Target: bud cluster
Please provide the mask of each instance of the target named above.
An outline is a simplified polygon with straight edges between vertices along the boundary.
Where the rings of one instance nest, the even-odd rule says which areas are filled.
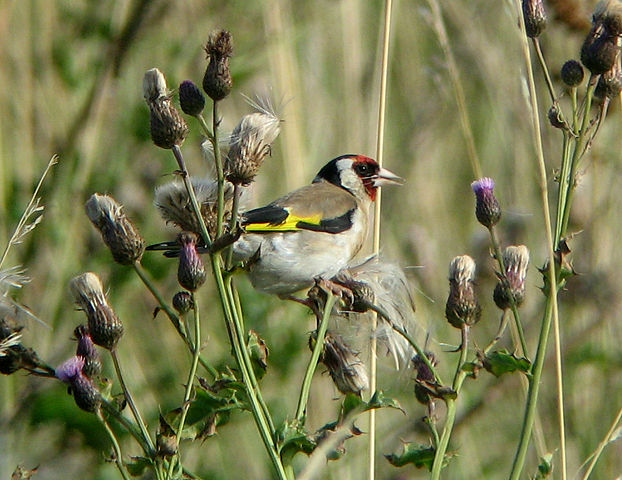
[[[113,350],[123,333],[123,326],[113,309],[109,304],[98,276],[91,272],[87,272],[72,279],[70,283],[70,289],[77,305],[85,312],[88,322],[88,330],[94,343],[109,350]]]

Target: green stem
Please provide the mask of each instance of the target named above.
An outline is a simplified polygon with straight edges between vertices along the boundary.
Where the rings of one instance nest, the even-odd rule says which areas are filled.
[[[120,413],[116,407],[109,401],[102,398],[101,401],[101,408],[106,411],[107,414],[111,416],[125,428],[138,442],[146,455],[150,455],[150,447],[146,442],[137,426],[129,419]]]
[[[205,245],[208,246],[211,244],[211,239],[208,231],[199,205],[192,185],[191,183],[189,174],[180,148],[176,145],[173,145],[172,151],[178,163],[184,184],[189,195],[193,209],[198,220]]]
[[[229,224],[229,232],[234,232],[236,226],[238,214],[240,197],[241,193],[241,189],[240,185],[236,184],[234,185],[233,200],[232,209]],[[228,248],[226,266],[228,270],[232,267],[233,257],[233,244]]]
[[[166,302],[149,277],[139,262],[135,262],[134,269],[141,280],[156,300],[161,308],[166,314],[191,353],[195,355],[195,348],[184,329],[180,318]],[[199,357],[199,361],[209,374],[215,378],[219,375],[216,369],[200,356]]]
[[[532,39],[539,63],[542,69],[545,78],[545,82],[547,86],[553,104],[556,100],[556,96],[554,87],[551,79],[549,73],[541,48],[539,41],[537,37],[533,37]]]
[[[317,330],[317,334],[316,343],[307,367],[303,380],[300,394],[296,412],[296,419],[300,424],[304,424],[304,420],[306,413],[306,409],[313,375],[316,369],[319,358],[323,348],[325,335],[327,330],[332,309],[335,303],[336,299],[335,295],[329,294],[326,301],[321,321]]]
[[[214,137],[212,132],[209,128],[202,114],[200,114],[196,116],[196,117],[200,124],[203,131],[207,137],[209,141],[213,144],[213,141]]]
[[[199,307],[193,293],[192,297],[194,304],[194,343],[193,356],[191,366],[189,373],[183,400],[181,413],[177,429],[176,436],[177,443],[179,447],[186,418],[190,405],[190,399],[192,392],[195,377],[199,361],[200,341],[200,320]],[[176,462],[179,462],[179,449],[177,456],[170,461],[166,477],[170,479]]]
[[[535,418],[539,389],[547,346],[550,329],[552,321],[553,303],[548,297],[544,317],[542,322],[541,331],[534,364],[532,368],[532,373],[529,379],[529,388],[526,407],[519,444],[514,460],[510,477],[511,480],[518,480],[520,476],[527,452]]]
[[[144,422],[136,405],[130,392],[125,383],[117,354],[115,349],[109,351],[110,352],[118,379],[126,400],[138,425],[142,435],[149,448],[151,456],[155,455],[155,447]]]
[[[212,270],[214,275],[227,328],[232,345],[235,359],[239,369],[242,375],[242,379],[245,386],[251,410],[262,440],[280,480],[287,480],[287,476],[273,440],[273,433],[270,429],[268,422],[257,398],[255,390],[252,385],[251,377],[244,359],[244,352],[246,349],[244,338],[239,336],[235,323],[233,311],[234,307],[229,301],[220,263],[220,257],[217,255],[211,255]]]
[[[114,449],[115,453],[115,463],[120,473],[124,480],[130,480],[129,475],[122,461],[122,455],[120,447],[115,435],[103,416],[99,408],[96,413],[98,418],[104,427],[110,439]]]
[[[570,212],[576,184],[575,178],[580,160],[584,152],[584,148],[587,138],[587,132],[589,128],[589,120],[593,94],[597,84],[596,77],[592,75],[590,78],[586,94],[586,102],[581,126],[578,137],[574,146],[573,155],[571,160],[570,171],[568,179],[567,191],[560,228],[556,229],[559,233],[555,247],[559,241],[566,233],[568,225]]]
[[[221,153],[219,146],[218,125],[219,125],[218,110],[219,101],[213,101],[213,109],[212,128],[213,136],[211,140],[214,148],[214,157],[217,175],[218,189],[217,229],[216,237],[219,237],[222,233],[223,229],[224,207],[224,174]]]
[[[488,346],[487,345],[483,351],[483,354],[486,355],[494,346],[501,338],[507,326],[507,317],[508,311],[507,309],[503,311],[498,330],[495,336]]]
[[[436,451],[431,473],[431,480],[439,480],[445,457],[445,453],[447,449],[455,421],[457,407],[455,398],[448,398],[445,400],[447,408],[447,414],[445,424]],[[462,367],[466,361],[468,350],[468,333],[469,327],[465,325],[461,331],[462,338],[461,347],[461,352],[452,386],[453,389],[458,395],[467,374]]]

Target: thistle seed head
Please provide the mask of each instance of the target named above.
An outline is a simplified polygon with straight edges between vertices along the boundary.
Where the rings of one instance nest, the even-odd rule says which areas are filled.
[[[274,112],[267,109],[263,111],[252,113],[244,116],[231,135],[228,154],[225,159],[224,166],[225,176],[232,184],[247,185],[253,181],[266,156],[271,153],[271,145],[280,132],[280,120]]]
[[[197,235],[191,232],[182,232],[178,235],[177,240],[181,247],[178,270],[178,280],[180,285],[184,288],[192,292],[196,291],[205,281],[206,274],[203,262],[197,250]]]
[[[115,261],[123,265],[131,265],[142,258],[145,248],[145,242],[135,226],[126,216],[121,205],[110,196],[97,194],[91,196],[86,204],[86,212],[93,225],[100,231],[103,240],[110,250]]]
[[[156,68],[146,71],[143,81],[143,91],[144,97],[150,109],[150,128],[152,140],[156,146],[166,149],[170,149],[176,146],[181,146],[187,135],[188,131],[188,126],[173,104],[170,95],[167,90],[166,81],[163,74]]]
[[[92,339],[94,343],[109,350],[114,349],[118,341],[123,334],[123,326],[117,315],[109,304],[103,290],[101,282],[98,276],[91,272],[87,272],[72,279],[70,283],[70,289],[77,305],[85,312],[88,322],[88,328]]]
[[[493,192],[495,184],[493,179],[485,177],[476,181],[472,182],[471,186],[476,197],[476,216],[479,222],[486,227],[489,228],[497,224],[501,217],[501,207]]]
[[[360,396],[361,392],[369,388],[369,382],[367,372],[365,366],[359,357],[359,353],[353,350],[344,340],[341,336],[331,333],[327,333],[325,337],[324,346],[320,360],[328,369],[330,375],[335,385],[340,392],[344,394],[352,393],[356,395]]]
[[[456,328],[473,325],[479,321],[481,313],[481,309],[474,288],[474,282],[476,266],[474,260],[468,255],[456,256],[451,262],[449,269],[449,281],[450,289],[446,305],[445,314],[449,323]]]
[[[210,33],[205,49],[206,54],[209,61],[203,80],[203,88],[207,95],[215,101],[223,100],[230,92],[232,88],[232,79],[230,69],[229,60],[233,53],[233,45],[231,33],[225,30],[218,30]]]
[[[191,202],[184,184],[178,181],[173,181],[156,188],[154,202],[164,220],[173,224],[186,231],[201,235],[201,227],[192,207]],[[203,179],[192,177],[190,179],[207,228],[212,238],[216,237],[218,198],[218,186],[216,181],[209,179]],[[226,181],[224,190],[225,206],[224,222],[227,222],[231,212],[233,196],[233,186]]]
[[[522,244],[517,246],[508,246],[504,251],[502,255],[506,273],[507,283],[501,278],[494,290],[493,297],[496,305],[503,310],[511,308],[513,299],[515,306],[520,306],[524,300],[525,290],[525,282],[529,261],[529,251],[527,247]]]

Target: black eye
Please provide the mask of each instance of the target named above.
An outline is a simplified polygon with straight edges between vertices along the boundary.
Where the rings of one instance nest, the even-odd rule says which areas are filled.
[[[357,163],[354,168],[357,173],[361,176],[368,176],[373,174],[373,169],[371,165],[364,163]]]

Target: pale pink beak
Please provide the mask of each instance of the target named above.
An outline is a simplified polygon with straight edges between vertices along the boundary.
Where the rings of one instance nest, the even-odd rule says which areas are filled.
[[[400,185],[406,182],[405,180],[388,170],[384,168],[380,168],[377,174],[373,180],[373,186],[377,187],[389,185]]]

